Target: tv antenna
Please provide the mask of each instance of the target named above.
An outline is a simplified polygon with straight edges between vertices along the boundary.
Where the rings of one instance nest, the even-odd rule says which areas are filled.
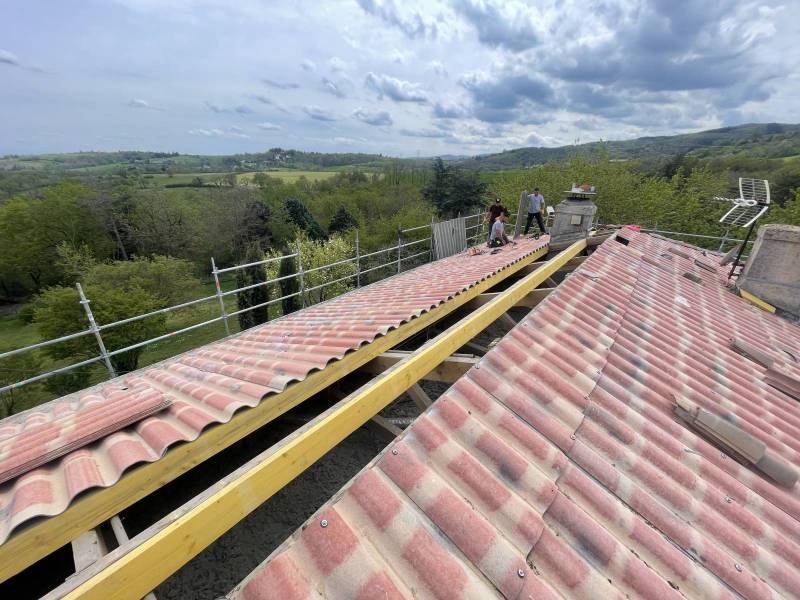
[[[734,199],[722,197],[715,197],[715,200],[733,203],[732,208],[720,219],[720,223],[736,227],[749,228],[745,240],[741,245],[728,275],[728,280],[732,277],[758,220],[768,211],[770,203],[770,193],[769,182],[765,179],[739,178],[739,197]]]

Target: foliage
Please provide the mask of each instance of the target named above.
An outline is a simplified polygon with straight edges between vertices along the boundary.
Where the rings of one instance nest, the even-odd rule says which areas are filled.
[[[270,290],[268,285],[261,285],[237,293],[237,305],[239,310],[257,307],[237,315],[241,330],[265,323],[269,320],[269,306],[259,306],[269,301]],[[236,274],[236,283],[238,289],[266,282],[268,278],[264,265],[258,265],[238,270]],[[256,262],[264,260],[264,253],[257,241],[249,246],[244,258],[245,264]]]
[[[330,221],[328,228],[328,234],[343,233],[350,229],[357,228],[358,226],[358,222],[347,210],[343,205],[339,208]]]
[[[539,187],[549,205],[556,206],[572,182],[588,182],[597,187],[598,193],[594,200],[598,207],[598,217],[602,223],[635,223],[647,228],[715,235],[722,235],[726,229],[717,223],[725,207],[711,198],[724,194],[727,188],[726,174],[714,172],[706,166],[686,172],[681,168],[671,180],[660,177],[649,177],[632,169],[627,164],[611,160],[606,156],[593,160],[577,157],[562,163],[550,164],[534,169],[498,172],[482,175],[513,213],[518,202],[520,191]]]
[[[287,198],[285,201],[285,206],[290,220],[303,232],[309,236],[312,240],[323,240],[327,237],[322,228],[305,205],[299,200],[295,198]]]
[[[82,244],[76,248],[66,242],[60,242],[56,247],[56,251],[58,258],[55,265],[62,273],[64,283],[68,284],[76,282],[82,279],[97,263],[91,249],[87,244]]]
[[[298,298],[295,294],[299,293],[299,285],[297,277],[288,277],[296,272],[296,263],[294,258],[286,257],[280,263],[277,275],[280,278],[287,277],[279,282],[282,314],[287,315],[299,309],[299,303]]]
[[[41,361],[36,351],[31,351],[0,360],[0,388],[36,375],[41,372]],[[34,403],[42,383],[32,383],[19,388],[0,393],[0,420],[27,408]]]
[[[422,191],[423,197],[434,205],[442,217],[454,217],[461,213],[466,213],[476,207],[481,205],[483,196],[487,190],[487,184],[481,180],[475,172],[462,170],[453,166],[445,165],[441,158],[437,158],[433,165],[433,175]]]
[[[44,291],[35,299],[34,321],[44,339],[52,339],[88,328],[87,318],[77,292],[74,288],[55,286]],[[161,307],[160,300],[139,287],[131,286],[124,288],[107,288],[99,286],[86,286],[85,292],[91,303],[91,308],[96,321],[102,324],[153,311]],[[165,332],[166,315],[157,315],[152,317],[103,331],[103,340],[109,352],[158,336]],[[44,352],[53,359],[77,362],[99,354],[97,342],[92,334],[80,337],[47,347]],[[117,372],[128,372],[136,369],[142,347],[112,357],[111,361]],[[67,385],[72,389],[79,389],[88,385],[89,371],[73,374]]]
[[[91,191],[84,186],[70,182],[63,182],[57,185],[44,189],[39,196],[32,198],[20,196],[11,199],[0,207],[0,279],[16,279],[29,289],[35,291],[63,281],[64,273],[57,268],[59,244],[66,244],[77,250],[84,246],[96,258],[100,259],[110,256],[112,245],[102,225],[87,207],[86,200]]]
[[[333,236],[324,241],[318,241],[301,236],[298,240],[299,251],[301,255],[303,268],[305,272],[304,285],[305,293],[305,304],[309,305],[317,303],[339,295],[355,287],[355,277],[314,290],[313,288],[356,274],[356,267],[354,261],[329,267],[313,272],[307,272],[314,269],[354,257],[354,247],[343,238],[338,236]]]
[[[141,289],[158,301],[159,308],[181,303],[199,296],[201,283],[194,273],[194,266],[187,260],[165,256],[154,256],[150,257],[136,257],[132,260],[98,264],[89,269],[83,281],[86,287],[110,289]]]

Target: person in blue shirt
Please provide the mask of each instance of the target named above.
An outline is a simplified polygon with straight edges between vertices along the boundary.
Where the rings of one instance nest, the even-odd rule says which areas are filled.
[[[531,226],[534,217],[542,234],[547,234],[542,216],[542,212],[544,208],[544,198],[540,193],[539,188],[535,188],[533,194],[528,195],[528,214],[524,234],[527,235]]]

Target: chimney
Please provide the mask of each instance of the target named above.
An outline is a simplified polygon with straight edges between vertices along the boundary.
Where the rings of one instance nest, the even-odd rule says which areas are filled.
[[[598,207],[591,200],[596,194],[595,187],[587,184],[580,186],[573,184],[571,190],[565,192],[568,196],[555,207],[554,221],[550,231],[550,251],[560,251],[576,241],[587,237]]]
[[[737,286],[770,304],[795,315],[800,315],[800,227],[780,224],[768,224],[760,228],[744,269],[737,282]]]

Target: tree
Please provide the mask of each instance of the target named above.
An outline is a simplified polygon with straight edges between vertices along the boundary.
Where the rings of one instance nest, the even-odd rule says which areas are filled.
[[[34,322],[45,339],[51,339],[88,328],[87,318],[75,288],[56,286],[43,291],[35,300]],[[95,320],[102,324],[153,311],[163,306],[160,300],[138,287],[108,288],[97,286],[86,286],[85,292],[90,301]],[[138,343],[165,333],[166,315],[158,315],[106,330],[102,334],[108,352]],[[100,354],[94,335],[87,335],[47,347],[44,352],[53,359],[77,362]],[[136,370],[143,347],[111,357],[111,362],[118,374]],[[87,387],[91,373],[86,369],[77,372],[73,371],[64,388],[55,390],[64,393]]]
[[[237,305],[239,310],[244,310],[253,307],[258,307],[239,314],[238,319],[242,330],[265,323],[269,320],[269,306],[258,306],[269,301],[270,291],[268,285],[260,285],[237,293]],[[238,270],[236,278],[237,288],[242,288],[266,282],[268,278],[264,265],[257,265]],[[246,264],[264,260],[264,253],[257,241],[248,247],[244,260]]]
[[[347,262],[308,273],[311,270],[338,262],[353,258],[354,249],[346,240],[338,236],[334,236],[324,241],[309,239],[301,236],[298,240],[298,245],[305,273],[304,280],[304,289],[319,288],[304,294],[306,306],[337,296],[353,288],[355,283],[355,277],[324,287],[317,287],[331,282],[345,278],[356,273],[356,266],[354,262]]]
[[[279,278],[284,278],[279,282],[282,313],[286,315],[298,310],[300,304],[296,295],[299,290],[298,280],[297,277],[287,277],[296,273],[295,259],[288,256],[280,261],[279,269],[277,274]]]
[[[327,237],[322,228],[307,208],[300,200],[293,198],[289,198],[285,200],[285,205],[289,218],[301,231],[306,233],[311,240],[325,240]]]
[[[423,197],[434,205],[441,216],[454,217],[459,213],[463,213],[482,204],[482,198],[488,187],[486,183],[480,179],[477,173],[472,171],[465,171],[444,164],[441,158],[436,158],[433,165],[433,175],[423,189]]]
[[[87,207],[85,201],[91,193],[87,187],[70,182],[64,182],[45,189],[36,197],[17,196],[0,207],[0,272],[3,278],[17,278],[34,291],[62,282],[63,274],[56,267],[58,256],[56,249],[60,243],[65,243],[76,249],[86,245],[95,258],[101,259],[110,256],[112,245],[102,225]]]
[[[328,233],[331,235],[337,233],[343,233],[350,229],[359,227],[356,219],[348,211],[342,204],[339,208],[330,221],[328,228]]]
[[[42,372],[42,365],[37,351],[28,351],[0,361],[0,388],[37,375]],[[13,389],[0,393],[0,420],[27,408],[36,403],[37,395],[42,383],[37,382],[28,384],[17,389]]]
[[[132,260],[98,264],[90,268],[82,280],[86,286],[110,289],[140,289],[157,299],[161,307],[177,304],[199,296],[201,292],[201,281],[196,277],[193,263],[183,259],[157,255],[150,257],[136,257]]]

